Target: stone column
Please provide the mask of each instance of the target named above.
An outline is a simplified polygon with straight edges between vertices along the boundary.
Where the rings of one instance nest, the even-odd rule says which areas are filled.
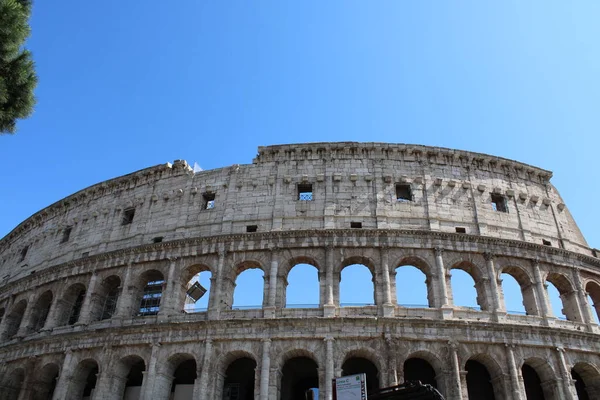
[[[593,332],[593,328],[594,320],[591,310],[590,304],[588,302],[587,295],[583,287],[580,272],[578,268],[573,268],[572,271],[573,280],[575,283],[575,287],[577,292],[577,296],[579,300],[580,310],[580,314],[582,315],[583,321],[587,326],[588,331]]]
[[[65,358],[60,372],[58,378],[57,384],[54,391],[53,395],[52,400],[63,400],[67,398],[68,391],[70,384],[72,380],[72,371],[74,367],[73,363],[73,359],[72,350],[68,349],[65,353]]]
[[[124,318],[130,317],[133,315],[132,304],[133,300],[132,287],[133,280],[132,273],[132,266],[131,262],[129,262],[126,269],[124,279],[123,278],[121,293],[118,299],[115,316],[117,317]]]
[[[449,352],[449,357],[451,365],[451,378],[450,387],[448,388],[449,400],[460,400],[463,398],[462,393],[462,381],[460,368],[458,354],[458,343],[454,342],[449,342],[448,346]]]
[[[153,398],[154,384],[156,377],[156,372],[158,356],[158,353],[160,349],[160,344],[154,343],[152,346],[151,355],[147,370],[143,372],[143,380],[141,390],[140,388],[141,394],[140,399],[149,399]]]
[[[160,308],[158,314],[162,316],[165,315],[171,315],[176,313],[175,307],[176,299],[176,276],[177,258],[176,257],[172,258],[169,258],[169,268],[168,275],[166,281],[166,287],[163,293],[161,300]]]
[[[90,323],[91,319],[91,309],[93,296],[96,296],[96,292],[97,280],[98,276],[96,271],[93,271],[88,285],[83,303],[81,308],[79,321],[75,325],[86,325]]]
[[[278,265],[278,255],[277,248],[271,248],[271,263],[269,273],[269,283],[267,305],[263,311],[265,318],[274,318],[275,314],[277,289]]]
[[[398,385],[398,373],[397,368],[398,370],[397,364],[398,362],[397,357],[397,353],[394,348],[394,343],[392,338],[386,334],[385,339],[386,345],[386,349],[388,353],[387,362],[387,367],[389,371],[388,375],[388,379],[387,386],[393,386]]]
[[[541,273],[539,267],[539,263],[537,259],[532,261],[532,265],[533,269],[535,284],[540,305],[539,303],[538,309],[541,311],[541,315],[544,319],[545,324],[548,325],[548,317],[553,317],[549,310],[548,299],[546,291],[546,286],[541,277]]]
[[[509,372],[511,383],[511,394],[513,400],[523,400],[524,387],[522,387],[521,382],[519,378],[519,373],[516,367],[514,356],[514,350],[513,352],[514,345],[509,344],[505,344],[506,355],[508,363]]]
[[[225,263],[226,252],[224,249],[220,249],[218,254],[218,258],[216,274],[216,280],[214,286],[214,301],[208,311],[208,319],[219,319],[219,313],[222,308],[222,304],[223,302],[222,298],[223,274],[224,263]]]
[[[325,292],[326,296],[326,300],[324,306],[324,317],[334,317],[336,312],[336,306],[334,302],[333,290],[333,286],[334,264],[334,250],[332,246],[326,246],[326,290]]]
[[[391,290],[389,268],[389,249],[385,245],[380,247],[381,268],[380,268],[382,276],[383,288],[383,297],[384,303],[382,306],[382,313],[384,317],[391,317],[395,316],[395,307],[391,301]]]
[[[329,336],[324,339],[326,347],[326,351],[325,380],[324,384],[325,388],[325,393],[324,400],[332,400],[333,392],[332,381],[334,378],[334,362],[333,347],[334,337]]]
[[[570,373],[567,366],[564,354],[565,350],[561,347],[556,348],[559,363],[559,367],[562,379],[562,385],[563,399],[568,400],[574,400],[578,399],[577,392],[576,394],[575,386]]]
[[[202,368],[202,373],[200,377],[200,400],[211,400],[208,393],[209,380],[211,379],[212,375],[210,367],[212,355],[212,350],[213,346],[211,338],[205,341],[205,347]]]
[[[260,393],[259,400],[269,400],[269,389],[270,367],[270,353],[271,339],[263,339],[262,342],[263,345],[262,348],[261,373],[260,378]]]
[[[499,287],[494,260],[494,255],[488,252],[484,253],[484,255],[486,262],[487,271],[489,278],[490,285],[489,285],[491,301],[491,310],[496,320],[498,319],[498,313],[503,311],[499,296]]]

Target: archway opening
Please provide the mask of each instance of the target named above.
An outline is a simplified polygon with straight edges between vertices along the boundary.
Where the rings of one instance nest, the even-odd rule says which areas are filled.
[[[451,270],[451,283],[453,302],[455,306],[471,308],[471,309],[480,310],[481,308],[478,302],[478,295],[473,276],[464,270],[455,268]]]
[[[48,290],[41,295],[36,302],[32,311],[31,317],[30,330],[34,332],[40,331],[44,326],[46,322],[52,302],[53,296],[52,292]]]
[[[540,378],[534,368],[526,364],[524,364],[522,368],[522,375],[525,388],[526,396],[527,400],[545,400]]]
[[[342,376],[348,376],[363,373],[367,374],[366,375],[367,393],[373,392],[380,387],[379,382],[379,373],[377,368],[373,362],[365,358],[359,357],[350,357],[342,364]]]
[[[171,388],[172,398],[179,400],[191,400],[193,397],[193,391],[194,383],[197,377],[197,367],[195,359],[187,359],[189,360],[182,361],[174,371],[172,384]]]
[[[415,381],[419,381],[424,384],[428,384],[437,389],[436,372],[429,362],[421,358],[417,358],[413,357],[406,360],[403,367],[404,373],[404,382]]]
[[[375,305],[373,275],[367,266],[363,264],[353,264],[345,267],[341,270],[340,293],[340,306],[358,306]]]
[[[577,292],[573,290],[573,287],[570,282],[565,276],[558,273],[549,273],[546,279],[546,282],[548,290],[547,294],[550,300],[550,301],[554,315],[561,319],[566,319],[570,321],[574,321],[583,322],[579,320],[577,298]]]
[[[24,379],[25,374],[23,368],[17,368],[10,373],[2,382],[2,399],[11,400],[16,400],[19,398]]]
[[[25,310],[27,306],[27,302],[24,300],[22,300],[14,306],[11,311],[6,317],[6,326],[5,330],[3,334],[3,339],[9,339],[17,334],[24,315]]]
[[[92,311],[91,320],[93,321],[110,319],[115,314],[119,296],[121,291],[120,287],[121,285],[121,281],[120,277],[114,275],[106,278],[102,283],[98,291],[98,295],[92,307]]]
[[[124,399],[141,399],[141,387],[142,387],[145,369],[145,363],[142,358],[133,357],[129,360],[127,360],[126,365],[130,365],[128,373],[126,377],[126,381],[124,391]]]
[[[506,312],[512,314],[516,314],[527,315],[523,293],[521,287],[521,286],[515,277],[508,273],[502,273],[501,276],[502,283],[501,287],[504,299]]]
[[[563,304],[560,293],[556,286],[551,282],[546,281],[546,285],[547,289],[547,293],[552,313],[557,318],[566,320],[568,318],[563,311]]]
[[[73,325],[78,321],[86,292],[86,288],[81,282],[68,287],[58,306],[58,310],[56,320],[58,326]]]
[[[588,282],[585,289],[588,294],[587,298],[588,298],[589,307],[591,307],[594,320],[597,324],[600,324],[600,285],[595,282]]]
[[[160,271],[152,270],[142,274],[141,281],[143,287],[140,304],[137,315],[142,316],[156,315],[159,311],[165,282],[163,274]]]
[[[97,381],[97,376],[99,369],[97,362],[91,359],[87,359],[82,361],[77,365],[71,385],[70,395],[66,396],[69,398],[80,398],[84,400],[87,400],[93,397]]]
[[[306,394],[314,389],[318,389],[319,385],[318,372],[318,366],[315,361],[307,357],[296,357],[287,361],[282,368],[281,389],[281,400],[306,400]]]
[[[466,378],[468,395],[469,399],[477,400],[478,399],[493,400],[495,399],[493,387],[491,381],[491,377],[486,367],[478,361],[472,360],[468,360],[465,367],[467,374]]]
[[[235,286],[233,304],[233,309],[251,309],[262,308],[264,293],[264,274],[263,270],[257,267],[252,267],[245,270],[238,275],[235,282]]]
[[[55,363],[51,363],[45,365],[41,370],[37,379],[34,385],[34,391],[33,400],[43,400],[52,399],[56,386],[58,376],[59,372],[59,368]]]
[[[223,389],[223,399],[240,400],[254,400],[255,382],[255,370],[257,365],[255,360],[247,357],[242,357],[230,363],[226,371]]]
[[[208,270],[203,270],[194,274],[185,284],[186,293],[185,294],[185,298],[184,311],[188,313],[203,312],[208,310],[210,294],[212,273]]]
[[[296,264],[290,271],[287,277],[286,300],[286,308],[312,308],[319,307],[319,278],[318,269],[314,266],[310,264]]]
[[[574,368],[571,371],[572,378],[575,382],[575,386],[578,399],[579,400],[590,400],[585,382],[577,372]]]
[[[397,304],[404,307],[431,307],[428,296],[428,279],[425,273],[424,273],[417,267],[409,265],[405,265],[396,268],[395,272],[396,292]]]

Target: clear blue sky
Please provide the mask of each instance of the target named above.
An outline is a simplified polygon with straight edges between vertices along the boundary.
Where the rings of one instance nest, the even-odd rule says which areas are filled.
[[[301,1],[212,2],[196,0],[169,2],[150,0],[116,1],[35,1],[32,19],[32,34],[27,46],[33,52],[39,77],[35,115],[20,123],[17,135],[0,137],[2,195],[0,199],[0,237],[42,207],[94,183],[177,158],[199,163],[204,169],[251,162],[258,145],[315,141],[379,141],[435,145],[488,153],[529,163],[555,172],[553,179],[591,246],[600,247],[597,171],[600,119],[600,3],[596,1],[421,1]]]

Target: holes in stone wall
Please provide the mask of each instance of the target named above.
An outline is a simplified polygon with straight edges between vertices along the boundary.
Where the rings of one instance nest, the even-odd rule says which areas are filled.
[[[396,200],[400,202],[405,201],[412,201],[413,197],[411,188],[410,184],[397,183],[395,186],[396,198]]]
[[[213,209],[215,206],[215,200],[216,196],[215,193],[209,192],[205,192],[207,193],[203,193],[203,207],[201,207],[205,210]]]
[[[314,200],[313,193],[313,188],[312,184],[298,184],[297,187],[297,200],[302,201],[310,201]]]
[[[121,224],[124,225],[128,225],[132,223],[135,215],[135,208],[128,208],[124,210],[123,211],[122,220]]]
[[[350,225],[351,228],[356,229],[361,229],[362,227],[362,222],[351,222]]]
[[[500,194],[495,193],[491,193],[491,204],[493,211],[508,213],[508,206],[506,197]]]
[[[252,233],[257,232],[258,228],[258,226],[256,225],[249,225],[247,226],[246,227],[246,232],[248,233]]]
[[[465,234],[466,232],[466,228],[464,227],[455,227],[456,234],[457,233],[461,233]]]
[[[67,226],[69,227],[64,228],[61,239],[61,240],[60,244],[68,242],[70,238],[72,230],[73,229],[72,226]]]

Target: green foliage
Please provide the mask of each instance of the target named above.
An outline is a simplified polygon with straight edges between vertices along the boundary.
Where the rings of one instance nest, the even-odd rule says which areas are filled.
[[[33,91],[37,83],[37,78],[30,52],[21,48],[30,32],[28,21],[31,9],[31,0],[0,0],[0,134],[16,132],[16,120],[28,117],[32,113],[35,102]]]

